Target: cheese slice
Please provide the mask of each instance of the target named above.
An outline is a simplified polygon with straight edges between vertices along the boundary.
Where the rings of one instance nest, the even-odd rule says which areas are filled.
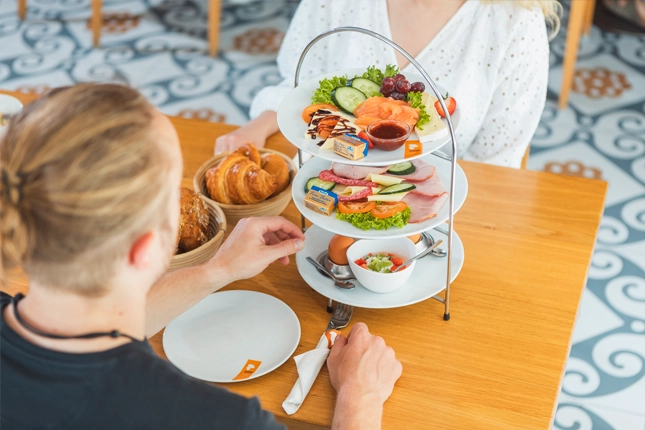
[[[427,142],[441,139],[449,134],[449,130],[438,113],[435,107],[435,102],[439,99],[425,92],[422,95],[422,101],[426,107],[426,111],[430,117],[430,122],[424,125],[422,130],[415,126],[415,131],[421,142]]]
[[[351,196],[366,189],[368,187],[362,186],[347,186],[340,195],[347,196]]]
[[[394,194],[378,195],[374,195],[368,196],[368,201],[394,202],[398,202],[402,200],[403,197],[408,194],[408,192],[405,192],[401,193]]]
[[[377,183],[384,186],[389,186],[398,184],[404,181],[402,178],[397,178],[389,176],[374,174],[370,173],[364,180]]]

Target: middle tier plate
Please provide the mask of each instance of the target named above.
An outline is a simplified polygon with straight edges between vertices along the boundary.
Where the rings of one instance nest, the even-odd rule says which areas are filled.
[[[418,223],[410,223],[402,228],[391,227],[387,230],[363,230],[354,226],[348,222],[337,219],[335,210],[329,217],[306,208],[304,203],[305,195],[305,186],[308,179],[318,176],[321,171],[329,169],[332,163],[330,161],[318,158],[313,158],[305,163],[300,169],[293,181],[292,194],[294,202],[299,211],[311,222],[328,231],[345,236],[364,239],[391,238],[414,235],[429,230],[445,222],[449,217],[449,201],[446,201],[438,212],[437,216]],[[467,179],[461,167],[457,164],[456,169],[454,210],[456,214],[465,201],[468,189]],[[432,155],[420,158],[427,163],[434,165],[446,190],[452,192],[449,188],[450,182],[451,163]]]

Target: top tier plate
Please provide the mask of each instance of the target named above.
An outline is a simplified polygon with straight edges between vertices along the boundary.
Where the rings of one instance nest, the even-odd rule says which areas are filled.
[[[330,150],[321,150],[317,145],[317,141],[306,138],[307,125],[302,119],[302,112],[306,106],[310,105],[313,93],[319,86],[319,81],[325,78],[344,75],[350,78],[364,73],[367,68],[353,68],[324,74],[310,80],[301,83],[288,94],[279,107],[277,114],[278,125],[283,135],[297,148],[313,155],[330,161],[351,164],[360,164],[368,166],[377,166],[393,164],[420,157],[434,152],[450,141],[450,134],[444,137],[434,141],[423,143],[423,153],[416,157],[404,158],[404,146],[394,151],[383,151],[376,149],[372,149],[365,158],[353,161],[339,156]],[[458,103],[455,111],[451,117],[455,133],[459,127],[460,117],[460,108]],[[425,81],[421,76],[412,72],[405,72],[406,77],[410,82]],[[416,134],[412,133],[409,140],[418,140]],[[442,95],[446,93],[444,88],[438,87]],[[427,84],[426,92],[433,93]],[[444,118],[443,123],[447,126],[447,122]]]

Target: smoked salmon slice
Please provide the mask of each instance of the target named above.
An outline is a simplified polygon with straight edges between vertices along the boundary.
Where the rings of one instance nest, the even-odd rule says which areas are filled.
[[[405,101],[382,97],[371,97],[366,100],[354,110],[354,115],[358,118],[354,123],[364,129],[373,122],[380,119],[388,119],[401,121],[407,123],[412,129],[416,124],[419,117],[419,109],[410,107]]]

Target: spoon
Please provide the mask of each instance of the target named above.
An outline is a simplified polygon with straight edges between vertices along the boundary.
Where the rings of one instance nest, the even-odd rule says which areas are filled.
[[[338,279],[334,274],[325,267],[312,258],[307,256],[306,260],[316,267],[317,269],[325,274],[332,279],[337,287],[343,289],[352,289],[356,286],[352,282]]]
[[[448,252],[444,249],[434,249],[431,254],[437,257],[446,257]],[[434,244],[435,239],[432,235],[427,232],[423,232],[422,234],[426,239],[429,243]]]
[[[433,251],[436,247],[442,243],[442,240],[439,240],[436,242],[431,246],[427,248],[427,249],[408,260],[395,269],[392,273],[396,273],[397,272],[402,268],[407,267],[407,265],[416,260],[420,258],[422,258]]]

